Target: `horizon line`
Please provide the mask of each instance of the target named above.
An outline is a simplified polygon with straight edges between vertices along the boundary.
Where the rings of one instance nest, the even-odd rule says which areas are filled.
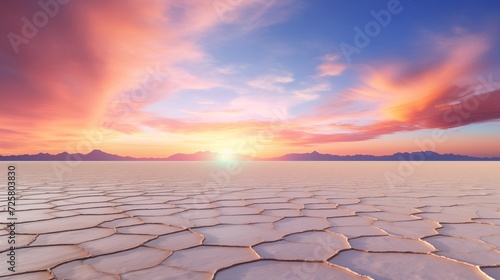
[[[333,157],[346,158],[346,161],[398,161],[402,160],[425,161],[459,161],[458,157],[470,161],[478,160],[482,161],[486,160],[495,161],[500,161],[500,156],[488,156],[484,157],[450,153],[446,153],[442,154],[431,150],[424,151],[398,152],[391,154],[380,155],[366,154],[358,154],[342,155],[316,152],[316,150],[304,153],[287,153],[280,156],[266,157],[260,157],[237,153],[212,152],[208,150],[191,153],[175,153],[165,157],[142,157],[126,156],[115,154],[111,154],[99,149],[95,149],[87,153],[70,153],[66,151],[55,154],[40,152],[36,154],[0,155],[0,161],[59,161],[56,159],[35,159],[42,157],[49,157],[66,156],[67,160],[71,160],[67,157],[76,156],[92,156],[100,152],[98,156],[109,157],[92,160],[80,159],[82,161],[344,161],[341,159],[312,158],[309,160],[305,159],[291,158],[289,157],[303,157],[307,156],[326,157]],[[199,156],[202,154],[210,154],[211,158],[189,158]],[[418,154],[423,158],[419,159],[411,158]],[[432,156],[442,157],[439,159],[428,158]],[[354,157],[369,157],[366,159],[357,159]],[[16,159],[21,157],[28,157],[28,159]],[[396,156],[400,157],[396,159],[389,159]],[[407,159],[402,155],[411,157]],[[446,157],[455,157],[451,158],[446,159]]]

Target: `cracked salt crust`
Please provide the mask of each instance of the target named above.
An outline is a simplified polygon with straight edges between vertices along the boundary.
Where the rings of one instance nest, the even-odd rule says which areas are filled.
[[[447,176],[431,171],[445,163],[426,163],[401,187],[388,187],[381,174],[398,167],[392,163],[245,163],[248,171],[231,178],[229,185],[210,192],[199,193],[212,167],[206,163],[136,163],[132,164],[84,162],[62,182],[52,179],[50,163],[23,163],[18,166],[25,173],[19,195],[17,245],[20,262],[14,275],[7,271],[5,263],[0,263],[0,275],[12,279],[291,279],[409,279],[416,276],[425,279],[500,279],[500,214],[499,163],[467,163],[447,166]],[[0,230],[0,237],[6,238],[5,228]],[[3,243],[0,249],[4,253],[8,248]],[[335,176],[326,170],[338,170]],[[273,170],[282,168],[276,175]]]

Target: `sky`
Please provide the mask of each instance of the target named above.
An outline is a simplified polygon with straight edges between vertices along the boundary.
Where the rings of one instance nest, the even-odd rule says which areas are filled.
[[[0,2],[0,144],[0,155],[71,152],[87,153],[97,149],[116,154],[143,157],[165,157],[175,153],[207,151],[267,157],[315,151],[340,155],[361,154],[383,155],[397,152],[426,150],[477,156],[500,156],[500,32],[500,1],[361,0],[353,1],[321,0],[154,0],[147,1],[115,0],[5,0]]]

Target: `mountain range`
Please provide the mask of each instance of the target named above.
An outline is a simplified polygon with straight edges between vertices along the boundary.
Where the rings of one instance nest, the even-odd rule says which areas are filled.
[[[500,161],[500,157],[475,157],[463,155],[449,154],[440,154],[432,151],[410,152],[400,152],[390,155],[379,156],[358,154],[354,155],[340,155],[324,154],[314,151],[310,153],[291,153],[279,157],[265,158],[259,158],[236,154],[231,156],[231,160],[248,161],[402,161],[400,160],[412,161]],[[72,154],[65,152],[53,155],[46,153],[42,153],[31,155],[26,154],[22,155],[0,156],[0,161],[211,161],[224,158],[224,154],[206,151],[189,154],[178,153],[165,158],[138,158],[127,156],[121,156],[104,152],[100,150],[94,150],[87,154],[77,153]]]

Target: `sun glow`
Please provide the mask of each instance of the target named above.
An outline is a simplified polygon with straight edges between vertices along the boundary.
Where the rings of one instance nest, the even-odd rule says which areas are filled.
[[[226,149],[220,153],[218,159],[220,161],[231,161],[235,160],[235,152],[232,150]]]

